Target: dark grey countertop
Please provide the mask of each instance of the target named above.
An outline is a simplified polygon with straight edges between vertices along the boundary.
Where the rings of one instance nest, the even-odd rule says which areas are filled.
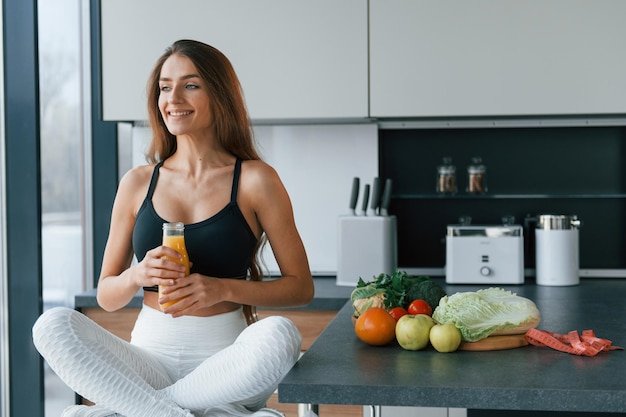
[[[347,303],[281,383],[278,392],[280,402],[291,403],[379,405],[433,407],[453,407],[473,409],[614,412],[626,412],[626,351],[602,352],[596,357],[576,356],[543,347],[529,346],[515,349],[487,352],[458,351],[453,353],[438,353],[431,348],[421,351],[405,351],[396,344],[383,347],[371,347],[358,340],[353,330],[351,306]],[[582,279],[580,285],[569,287],[542,287],[531,284],[503,287],[535,301],[542,315],[541,329],[559,333],[593,329],[598,337],[609,339],[615,345],[626,347],[626,301],[626,282],[618,279]],[[447,292],[472,291],[486,286],[446,285]]]
[[[315,297],[313,301],[306,306],[295,308],[291,308],[291,310],[339,310],[349,298],[354,287],[336,285],[336,280],[334,276],[327,276],[323,277],[314,277],[315,291]],[[75,296],[75,309],[98,307],[96,299],[96,290],[93,289]],[[141,308],[143,297],[142,291],[139,291],[127,307],[132,308]]]

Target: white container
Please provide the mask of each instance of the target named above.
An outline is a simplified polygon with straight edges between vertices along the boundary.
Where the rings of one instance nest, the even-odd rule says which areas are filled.
[[[338,268],[336,280],[336,284],[340,286],[356,286],[360,277],[366,282],[371,281],[382,273],[391,275],[397,267],[397,227],[396,216],[378,216],[340,216],[338,220]]]
[[[544,286],[570,286],[579,284],[579,230],[580,222],[575,216],[555,215],[539,215],[535,232],[536,254],[536,284]]]

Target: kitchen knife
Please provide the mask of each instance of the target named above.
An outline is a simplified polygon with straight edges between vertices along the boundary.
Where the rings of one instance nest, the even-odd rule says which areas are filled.
[[[372,215],[378,215],[378,211],[380,204],[380,179],[379,177],[375,177],[372,184],[371,201],[370,207],[373,211]]]
[[[356,215],[356,208],[358,197],[360,185],[360,180],[358,177],[354,177],[352,187],[350,201],[350,205],[349,207],[351,211],[352,215]]]
[[[380,214],[383,216],[389,216],[388,209],[390,204],[392,191],[392,179],[386,179],[384,189],[382,195],[380,207]]]
[[[367,215],[367,208],[369,200],[370,189],[370,185],[366,184],[364,187],[364,191],[362,205],[362,215]]]

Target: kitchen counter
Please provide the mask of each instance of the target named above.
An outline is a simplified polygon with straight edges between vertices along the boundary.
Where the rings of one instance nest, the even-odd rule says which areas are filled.
[[[315,292],[315,296],[311,303],[303,307],[291,308],[289,310],[339,310],[350,297],[353,287],[336,285],[336,280],[334,276],[321,276],[314,278]],[[77,295],[75,295],[75,309],[98,307],[96,299],[96,290],[93,289]],[[140,308],[142,304],[143,296],[141,289],[127,306],[129,308]]]
[[[383,347],[368,346],[357,339],[353,330],[351,304],[346,302],[342,309],[281,383],[278,390],[279,402],[290,403],[378,405],[432,407],[453,407],[474,409],[614,412],[626,412],[626,351],[616,350],[589,357],[576,356],[543,347],[528,346],[515,349],[486,352],[459,351],[452,353],[439,353],[430,347],[422,351],[407,351],[394,344]],[[580,285],[569,287],[543,287],[530,284],[503,287],[535,301],[542,315],[541,329],[559,333],[593,329],[598,337],[612,340],[614,345],[626,347],[625,304],[626,281],[614,279],[582,279]],[[466,285],[444,285],[448,294],[460,291],[474,291],[488,286]]]

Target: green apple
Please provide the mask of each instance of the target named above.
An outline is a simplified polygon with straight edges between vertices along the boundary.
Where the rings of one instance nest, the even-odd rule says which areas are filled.
[[[401,347],[407,350],[412,350],[414,351],[422,349],[428,345],[430,330],[435,324],[434,320],[429,316],[424,314],[412,315],[408,314],[401,317],[396,324],[395,332],[396,334],[396,338]]]
[[[435,324],[430,330],[430,342],[435,349],[439,352],[453,352],[457,350],[461,343],[462,337],[460,330],[456,327],[454,323],[450,322],[449,323],[439,324]]]

